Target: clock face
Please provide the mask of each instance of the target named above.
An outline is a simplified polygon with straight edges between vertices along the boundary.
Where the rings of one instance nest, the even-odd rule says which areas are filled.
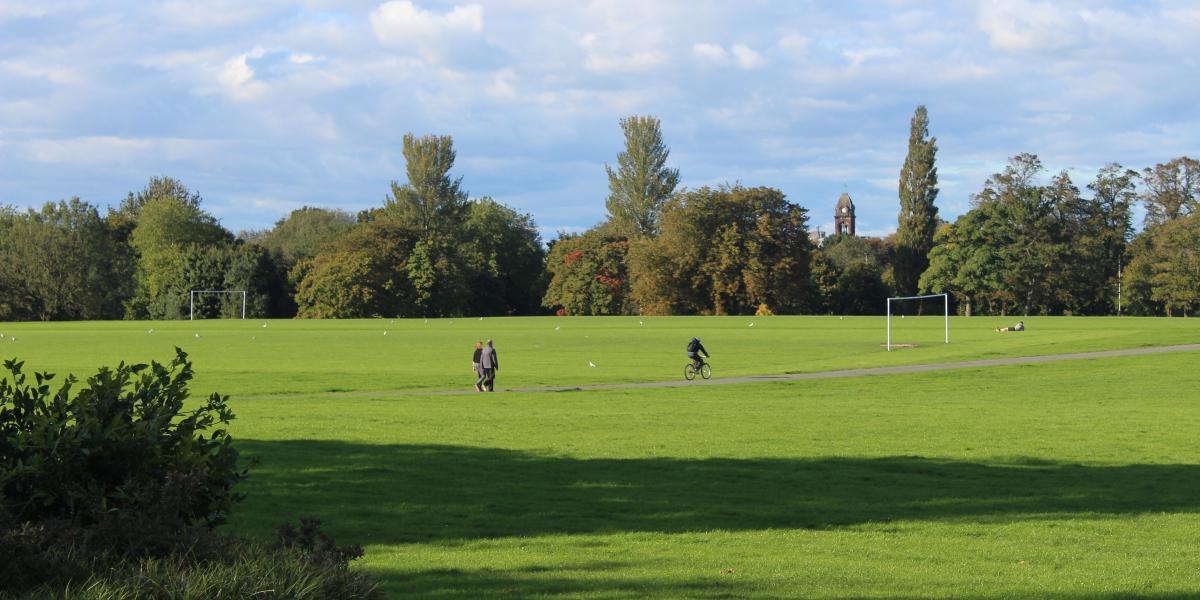
[[[842,207],[842,212],[843,214],[847,214],[848,212],[848,207]]]

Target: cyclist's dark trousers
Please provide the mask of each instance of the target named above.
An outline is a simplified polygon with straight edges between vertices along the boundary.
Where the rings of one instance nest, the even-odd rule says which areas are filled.
[[[692,361],[694,365],[698,368],[701,366],[702,362],[701,358],[698,353],[692,352],[688,352],[688,356]]]

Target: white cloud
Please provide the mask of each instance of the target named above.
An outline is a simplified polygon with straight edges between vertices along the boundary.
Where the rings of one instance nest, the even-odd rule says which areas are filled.
[[[707,43],[695,43],[692,48],[693,54],[715,63],[724,64],[728,58],[728,53],[724,48],[718,45]]]
[[[995,2],[986,0],[981,3],[978,19],[979,26],[988,36],[992,46],[1003,50],[1016,51],[1051,50],[1068,46],[1075,42],[1077,35],[1078,15],[1056,4],[1023,0],[1011,0],[1007,2]]]
[[[765,65],[766,61],[762,55],[747,46],[740,44],[735,44],[728,50],[718,44],[704,43],[695,43],[692,48],[692,53],[709,63],[717,65],[724,65],[729,64],[731,58],[738,67],[744,70],[756,69]]]
[[[517,78],[515,71],[509,67],[494,74],[491,82],[487,88],[488,94],[499,99],[514,99],[517,95],[517,91],[515,85]]]
[[[251,51],[234,57],[225,62],[217,74],[217,82],[226,94],[233,98],[240,100],[250,100],[260,96],[267,90],[267,86],[264,82],[254,80],[255,70],[246,62],[252,58],[262,58],[265,54],[265,50],[261,48],[256,48]]]
[[[865,61],[881,58],[890,58],[898,55],[899,51],[894,48],[880,48],[871,47],[855,50],[846,50],[841,53],[849,61],[851,67],[860,67]]]
[[[738,44],[734,44],[731,49],[732,54],[736,59],[739,68],[746,70],[756,69],[765,65],[766,61],[758,52],[744,45]]]
[[[803,54],[808,50],[812,42],[808,37],[795,33],[791,33],[781,38],[778,45],[781,50],[789,54]]]
[[[62,139],[50,139],[42,138],[29,140],[26,145],[28,158],[34,162],[63,165],[117,165],[152,158],[174,161],[201,157],[219,150],[220,142],[180,138],[127,138],[116,136],[91,136]]]
[[[639,52],[612,54],[590,54],[585,61],[585,67],[590,71],[601,73],[642,72],[656,69],[669,63],[669,57],[665,52],[657,51],[640,51]]]
[[[293,53],[289,55],[289,61],[295,64],[302,65],[310,63],[318,59],[316,57],[307,53]]]
[[[0,22],[10,20],[40,18],[47,15],[45,8],[34,3],[4,1],[0,1]]]
[[[379,5],[370,15],[370,22],[377,38],[384,43],[400,44],[409,43],[415,39],[430,40],[442,35],[461,33],[482,33],[484,16],[482,6],[477,4],[455,6],[449,13],[439,14],[419,8],[407,0],[393,0]]]

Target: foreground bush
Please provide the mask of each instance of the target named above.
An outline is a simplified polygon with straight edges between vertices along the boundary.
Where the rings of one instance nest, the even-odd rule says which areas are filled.
[[[70,376],[56,392],[51,393],[52,374],[35,373],[35,383],[27,385],[22,363],[10,360],[3,364],[10,378],[0,380],[0,493],[8,513],[18,522],[63,519],[85,526],[113,524],[113,533],[131,537],[147,529],[154,537],[176,533],[192,525],[215,526],[221,524],[238,496],[232,488],[245,475],[237,469],[237,452],[224,428],[234,416],[227,406],[227,398],[215,393],[190,413],[183,410],[193,372],[185,352],[176,348],[176,356],[169,365],[119,365],[115,370],[103,367],[74,395],[75,378]],[[120,545],[146,543],[144,539],[124,539]]]
[[[178,349],[170,364],[120,365],[115,369],[101,368],[77,393],[72,390],[77,381],[69,376],[57,391],[51,391],[52,374],[36,373],[31,385],[17,360],[4,361],[9,377],[0,379],[0,598],[375,598],[380,594],[366,575],[348,570],[348,563],[363,554],[359,547],[339,548],[309,520],[296,529],[285,525],[275,546],[221,536],[214,532],[240,497],[233,487],[246,476],[237,466],[238,454],[225,427],[234,417],[224,396],[213,394],[192,411],[183,411],[193,370],[186,354]]]

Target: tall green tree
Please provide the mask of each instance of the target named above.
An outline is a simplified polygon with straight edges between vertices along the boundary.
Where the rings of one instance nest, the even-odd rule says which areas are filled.
[[[816,253],[820,258],[813,263],[815,268],[821,271],[817,276],[816,282],[822,295],[818,301],[819,311],[837,314],[879,314],[883,309],[889,291],[883,281],[885,250],[865,238],[840,233],[826,238]]]
[[[239,235],[254,245],[262,248],[269,254],[269,262],[275,265],[275,271],[268,275],[270,293],[272,301],[267,313],[275,316],[294,317],[297,309],[294,299],[296,291],[289,274],[299,261],[316,256],[323,248],[349,231],[356,223],[354,216],[340,210],[305,206],[292,212],[286,217],[277,221],[271,230]]]
[[[933,246],[934,235],[939,219],[935,201],[938,194],[936,160],[937,146],[936,139],[929,136],[927,107],[920,104],[916,109],[911,121],[907,155],[900,173],[899,186],[900,208],[893,269],[897,291],[904,295],[911,295],[917,292],[921,275],[929,265],[929,253]]]
[[[201,209],[198,202],[191,202],[177,195],[152,197],[138,208],[136,225],[130,235],[130,243],[137,253],[136,292],[127,305],[127,318],[180,318],[186,315],[190,285],[186,274],[189,268],[188,258],[197,256],[188,247],[231,244],[233,240],[232,234],[223,228],[215,218]]]
[[[119,241],[94,206],[74,198],[69,201],[45,204],[41,209],[18,213],[14,210],[0,210],[0,320],[52,320],[113,319],[122,317],[123,304],[131,292],[132,257],[127,247]]]
[[[350,230],[356,222],[353,216],[341,210],[305,206],[299,209],[294,210],[286,217],[277,221],[272,229],[264,233],[257,242],[277,257],[285,268],[290,268],[300,259],[313,257],[327,244]]]
[[[403,152],[406,162],[407,182],[402,185],[396,181],[391,182],[391,194],[386,198],[383,212],[385,217],[395,219],[414,229],[423,238],[442,236],[455,230],[468,211],[468,194],[461,189],[461,177],[453,179],[448,175],[454,164],[456,156],[451,136],[428,135],[419,137],[409,133],[403,137]]]
[[[1145,225],[1150,228],[1196,212],[1200,207],[1200,161],[1184,156],[1143,170],[1142,179],[1146,189],[1142,196],[1146,208]]]
[[[410,264],[418,238],[413,230],[395,221],[385,219],[362,224],[336,240],[315,256],[301,260],[292,272],[297,293],[298,316],[304,318],[357,318],[377,316],[411,316],[415,314],[417,293],[410,278]]]
[[[754,314],[759,311],[778,313],[797,313],[808,307],[811,244],[807,234],[807,210],[788,201],[780,190],[763,187],[722,186],[718,188],[706,187],[676,195],[664,207],[659,237],[638,240],[631,250],[630,269],[633,280],[632,295],[639,310],[644,313],[673,314]]]
[[[539,313],[546,286],[544,261],[545,255],[537,228],[531,216],[488,198],[472,201],[467,219],[464,225],[464,242],[465,261],[469,279],[466,312],[473,315],[533,314]]]
[[[1132,206],[1137,197],[1136,190],[1137,173],[1111,163],[1099,171],[1095,179],[1087,186],[1092,196],[1087,197],[1060,185],[1055,193],[1064,227],[1064,236],[1069,249],[1066,261],[1058,271],[1060,285],[1065,292],[1064,308],[1073,314],[1094,315],[1116,314],[1118,274],[1126,260],[1126,249],[1132,234]]]
[[[1145,230],[1132,242],[1132,257],[1126,272],[1126,290],[1131,312],[1138,314],[1181,316],[1196,315],[1200,309],[1200,213],[1176,218]]]
[[[632,314],[633,306],[629,297],[629,276],[627,262],[630,245],[629,239],[602,225],[582,234],[564,234],[552,244],[546,260],[546,268],[550,278],[542,305],[560,315],[613,315]]]
[[[606,204],[609,216],[609,221],[618,233],[631,237],[656,235],[658,231],[660,214],[663,205],[674,191],[679,181],[679,170],[666,167],[670,151],[663,141],[659,120],[651,116],[632,116],[619,120],[625,141],[625,149],[618,154],[616,170],[606,165],[610,191]]]

